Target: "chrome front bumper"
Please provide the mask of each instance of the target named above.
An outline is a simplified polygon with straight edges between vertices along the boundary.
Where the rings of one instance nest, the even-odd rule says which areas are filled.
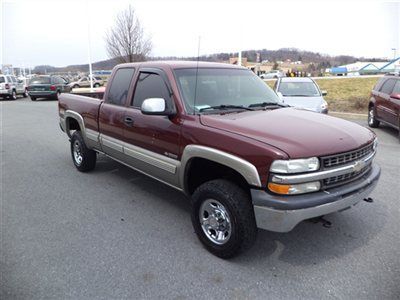
[[[346,209],[356,204],[368,196],[377,185],[380,174],[380,167],[374,164],[369,174],[364,176],[357,180],[348,184],[327,190],[306,195],[292,196],[279,196],[273,195],[261,190],[251,190],[253,204],[257,227],[271,231],[280,232],[287,232],[293,229],[299,223],[304,220],[328,214]]]

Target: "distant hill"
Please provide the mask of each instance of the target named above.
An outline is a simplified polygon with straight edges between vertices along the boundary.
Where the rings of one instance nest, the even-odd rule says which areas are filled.
[[[300,50],[296,48],[283,48],[276,50],[269,50],[265,49],[257,50],[246,50],[242,52],[242,56],[247,58],[249,62],[256,62],[258,54],[260,61],[267,60],[271,62],[282,61],[289,59],[292,61],[301,61],[304,63],[313,63],[324,68],[329,67],[353,63],[357,61],[386,61],[381,58],[369,58],[349,56],[348,55],[332,56],[316,52]],[[46,65],[36,66],[32,72],[41,74],[48,73],[81,72],[87,72],[88,68],[88,64],[83,64],[79,65],[72,65],[64,67],[55,67]],[[201,61],[209,61],[220,62],[229,61],[229,58],[237,56],[237,52],[235,53],[219,53],[199,56]],[[93,70],[110,70],[118,63],[114,58],[93,63],[92,66]],[[148,60],[197,60],[197,57],[149,57]]]

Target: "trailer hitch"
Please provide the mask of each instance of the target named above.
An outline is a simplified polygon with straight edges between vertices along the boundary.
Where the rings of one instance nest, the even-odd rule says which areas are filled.
[[[324,216],[322,216],[318,217],[309,219],[310,222],[315,223],[313,224],[321,223],[323,227],[327,228],[331,228],[332,224],[332,223],[324,218]]]

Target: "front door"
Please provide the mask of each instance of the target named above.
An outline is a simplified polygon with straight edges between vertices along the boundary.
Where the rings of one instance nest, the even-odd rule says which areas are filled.
[[[173,185],[177,185],[177,167],[180,163],[177,159],[179,155],[179,143],[181,127],[181,123],[179,117],[157,116],[143,115],[140,108],[144,100],[150,98],[163,98],[168,102],[173,103],[174,100],[168,80],[163,72],[158,69],[150,69],[146,68],[140,70],[137,80],[134,95],[129,106],[126,108],[125,118],[131,120],[132,124],[125,124],[124,131],[124,138],[128,145],[126,146],[125,153],[131,164],[147,174],[160,178],[164,181]]]
[[[379,91],[377,94],[376,101],[377,101],[376,106],[376,111],[378,119],[390,123],[392,123],[394,115],[393,116],[394,113],[391,108],[390,100],[390,96],[393,90],[394,86],[396,82],[395,79],[390,78],[384,82]]]

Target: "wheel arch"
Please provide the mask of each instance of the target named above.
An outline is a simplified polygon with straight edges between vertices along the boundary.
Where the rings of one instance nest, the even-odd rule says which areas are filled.
[[[184,150],[181,161],[180,184],[187,195],[191,195],[196,187],[206,181],[226,176],[235,182],[241,185],[261,187],[261,181],[257,170],[255,166],[249,162],[239,157],[223,151],[208,147],[196,145],[187,145]]]

